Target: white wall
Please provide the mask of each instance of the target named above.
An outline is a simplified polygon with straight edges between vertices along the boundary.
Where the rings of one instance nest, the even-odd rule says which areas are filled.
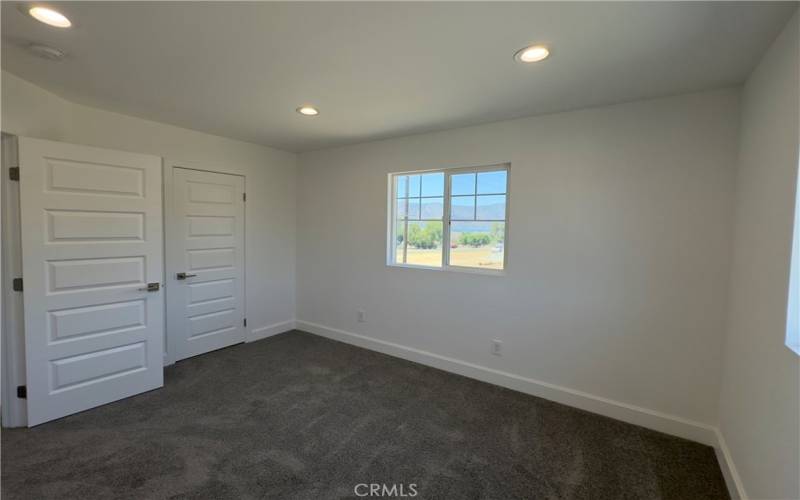
[[[743,88],[742,119],[736,199],[736,216],[729,312],[720,411],[720,427],[747,494],[752,498],[800,498],[800,357],[785,346],[787,294],[798,159],[800,129],[798,125],[800,79],[798,17],[797,13],[768,51]]]
[[[246,207],[247,305],[248,328],[255,337],[266,327],[293,321],[295,314],[295,205],[296,155],[266,147],[91,108],[69,102],[7,72],[2,71],[2,131],[14,134],[162,156],[169,162],[174,161],[190,165],[226,168],[233,167],[245,173],[248,195]]]
[[[300,154],[298,186],[298,325],[315,324],[419,350],[707,424],[716,424],[721,354],[728,285],[738,121],[738,88],[516,120]],[[507,275],[502,277],[386,267],[387,172],[511,162],[511,201]],[[490,342],[493,337],[504,341],[504,357],[490,355]],[[368,322],[357,323],[357,308],[365,308]]]

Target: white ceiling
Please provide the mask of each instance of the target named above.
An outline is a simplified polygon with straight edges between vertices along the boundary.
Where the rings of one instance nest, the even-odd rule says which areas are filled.
[[[92,106],[293,151],[304,151],[356,142],[564,110],[714,88],[742,82],[794,11],[798,3],[688,2],[602,3],[249,3],[64,2],[55,5],[75,23],[72,29],[62,30],[42,25],[20,12],[18,2],[2,2],[2,68],[70,100]],[[526,67],[513,61],[514,51],[533,42],[548,43],[552,49],[551,59]],[[59,47],[69,55],[60,63],[37,58],[23,48],[32,41]],[[298,115],[294,108],[306,102],[317,105],[322,113],[314,119]]]

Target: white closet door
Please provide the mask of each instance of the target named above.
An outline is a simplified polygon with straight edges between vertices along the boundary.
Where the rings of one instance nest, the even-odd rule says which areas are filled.
[[[162,191],[161,160],[157,157],[19,137],[20,185],[23,262],[28,424],[32,426],[163,386],[164,331],[163,326],[164,294],[160,287],[163,272]]]
[[[245,341],[244,312],[244,180],[242,176],[179,168],[173,168],[170,233],[168,237],[169,267],[168,324],[176,361]]]

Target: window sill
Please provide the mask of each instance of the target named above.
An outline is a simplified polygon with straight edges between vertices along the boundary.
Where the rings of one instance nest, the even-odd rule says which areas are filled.
[[[506,275],[505,269],[501,270],[472,268],[456,266],[433,267],[429,266],[389,263],[388,263],[385,265],[390,268],[409,269],[442,272],[450,272],[483,275],[501,277]]]

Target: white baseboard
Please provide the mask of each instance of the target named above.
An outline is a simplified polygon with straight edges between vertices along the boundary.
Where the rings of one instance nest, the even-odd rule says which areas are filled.
[[[714,448],[723,475],[731,497],[734,500],[749,500],[742,481],[735,466],[732,456],[723,435],[719,429],[715,430],[717,442]]]
[[[292,320],[282,322],[253,329],[248,332],[248,337],[246,342],[251,342],[259,340],[295,329],[295,321]]]
[[[546,399],[591,412],[704,444],[715,447],[719,444],[716,428],[707,424],[613,400],[576,390],[455,359],[346,331],[306,321],[296,320],[296,327],[301,330],[368,349],[415,362]]]
[[[542,398],[668,434],[698,442],[713,447],[731,497],[735,500],[749,500],[724,438],[718,427],[591,394],[581,391],[521,376],[390,342],[302,320],[291,320],[251,330],[248,342],[262,339],[297,328],[328,338],[447,371]]]

